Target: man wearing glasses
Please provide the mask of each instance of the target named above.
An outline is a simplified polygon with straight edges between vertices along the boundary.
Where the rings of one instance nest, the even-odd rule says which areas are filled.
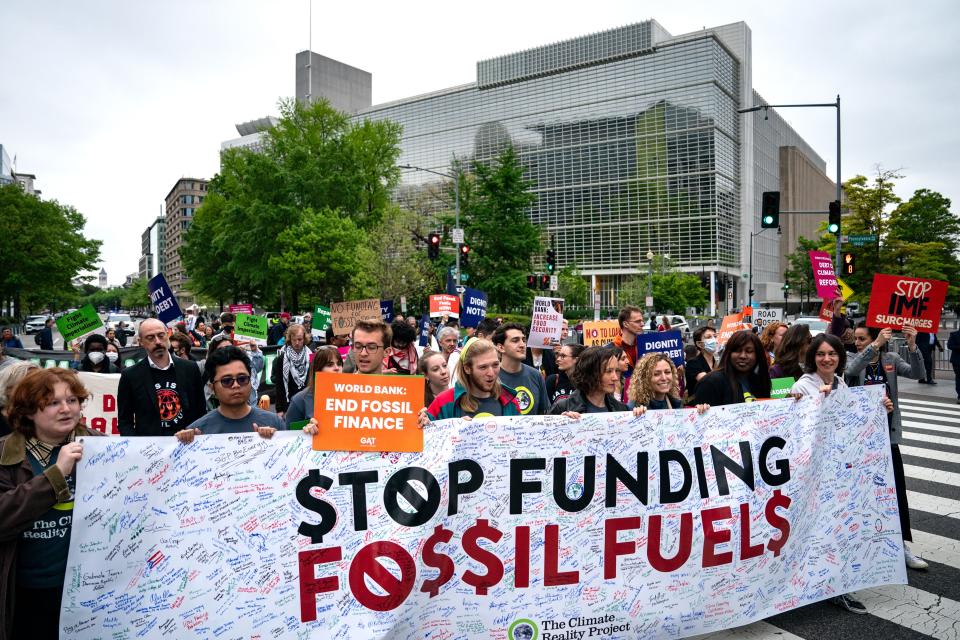
[[[245,352],[236,346],[227,346],[214,351],[206,361],[204,376],[218,402],[217,409],[208,413],[192,424],[190,428],[177,432],[176,437],[183,443],[190,443],[196,435],[247,433],[255,432],[268,440],[279,429],[286,429],[284,420],[274,413],[269,412],[248,403],[252,379],[250,361]]]
[[[189,426],[205,414],[206,410],[200,371],[194,363],[172,356],[169,350],[169,340],[165,325],[157,319],[146,319],[140,325],[138,331],[139,344],[147,353],[146,358],[121,372],[117,395],[118,429],[123,436],[158,436],[171,435]]]
[[[611,344],[616,346],[623,350],[629,361],[629,366],[624,375],[623,388],[621,400],[626,402],[630,380],[634,368],[637,362],[637,336],[644,332],[644,318],[643,311],[635,306],[627,305],[618,313],[618,323],[622,334],[616,337]]]
[[[361,374],[381,374],[386,347],[392,342],[392,332],[390,327],[382,321],[373,321],[361,320],[356,322],[351,334],[352,348],[352,357],[356,367],[355,372]]]

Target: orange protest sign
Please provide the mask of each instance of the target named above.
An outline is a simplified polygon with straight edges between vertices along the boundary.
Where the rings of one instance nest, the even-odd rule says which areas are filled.
[[[617,320],[606,320],[604,321],[589,321],[583,323],[583,342],[585,346],[602,346],[611,342],[618,336],[622,335],[622,333]]]
[[[424,380],[422,376],[366,375],[335,373],[318,373],[315,380],[314,401],[314,414],[318,423],[318,434],[313,439],[313,450],[419,452],[423,450],[423,432],[418,425],[418,413],[424,404]]]
[[[748,322],[743,322],[743,314],[739,313],[735,313],[724,317],[719,331],[717,335],[717,340],[719,345],[725,345],[729,338],[737,331],[745,329],[751,329],[752,325]]]

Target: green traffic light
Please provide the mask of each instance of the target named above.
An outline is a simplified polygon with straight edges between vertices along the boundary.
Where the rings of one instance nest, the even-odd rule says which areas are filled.
[[[829,224],[827,228],[828,232],[831,233],[836,234],[839,230],[839,225],[834,223],[835,224]]]
[[[769,225],[773,223],[773,216],[769,215],[763,217],[763,223]]]

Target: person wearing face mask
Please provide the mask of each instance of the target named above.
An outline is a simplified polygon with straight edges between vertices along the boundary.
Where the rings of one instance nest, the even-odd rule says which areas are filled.
[[[711,406],[719,406],[753,401],[758,398],[770,398],[771,384],[767,360],[759,337],[751,331],[743,330],[736,332],[729,338],[717,369],[703,377],[698,383],[693,404],[707,404]]]
[[[70,368],[80,371],[98,373],[120,373],[120,369],[107,357],[106,353],[108,342],[105,336],[97,334],[90,334],[84,342],[82,359],[78,342],[73,343],[74,360]]]
[[[123,364],[118,347],[112,343],[108,343],[105,354],[108,361],[113,365],[117,367],[119,371],[123,371]]]
[[[717,348],[716,331],[712,328],[705,326],[697,329],[693,335],[694,344],[698,350],[698,356],[685,363],[685,374],[686,390],[689,395],[693,396],[700,380],[713,370],[716,366],[715,355]]]

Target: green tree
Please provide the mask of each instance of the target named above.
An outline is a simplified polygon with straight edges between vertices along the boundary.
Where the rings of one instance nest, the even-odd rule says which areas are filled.
[[[221,156],[221,170],[209,184],[209,195],[195,216],[181,252],[192,285],[198,292],[212,298],[233,298],[273,306],[278,300],[299,309],[301,296],[323,299],[333,291],[368,291],[370,260],[348,261],[356,269],[347,280],[318,282],[316,274],[332,272],[329,260],[315,251],[306,251],[298,257],[302,265],[294,266],[288,242],[302,248],[314,242],[324,246],[337,230],[317,228],[321,221],[350,221],[339,238],[338,252],[362,258],[367,255],[368,232],[380,222],[399,177],[396,160],[399,155],[400,126],[389,121],[355,122],[322,100],[306,105],[291,99],[280,102],[280,123],[265,133],[261,153],[242,148],[226,150]],[[297,238],[297,231],[307,233],[310,242]]]
[[[912,276],[945,280],[951,283],[960,283],[960,219],[950,211],[951,201],[939,193],[926,189],[917,189],[909,200],[896,207],[890,215],[887,247],[892,254],[892,260],[900,268],[895,272]]]
[[[476,162],[472,164],[475,177],[474,196],[465,198],[461,188],[461,207],[466,239],[472,250],[470,258],[471,286],[486,292],[491,306],[502,311],[524,305],[530,300],[532,291],[526,288],[526,278],[532,269],[531,257],[542,252],[541,230],[529,220],[527,210],[536,200],[536,195],[529,190],[533,184],[524,179],[524,170],[512,146],[508,145],[491,164]]]
[[[12,307],[14,317],[22,317],[25,306],[28,313],[56,306],[65,301],[74,299],[77,293],[72,280],[81,272],[93,270],[99,258],[101,241],[87,239],[83,233],[86,220],[76,209],[53,200],[45,201],[26,193],[16,184],[0,186],[0,288],[0,308]]]
[[[374,283],[367,268],[374,258],[367,233],[350,218],[331,209],[312,210],[307,208],[300,223],[283,230],[275,239],[282,252],[270,257],[268,265],[271,275],[293,290],[298,287],[311,293],[318,302],[325,302],[370,297],[376,295]]]
[[[146,309],[151,308],[151,303],[147,286],[147,278],[139,278],[133,281],[129,286],[124,287],[121,299],[122,306],[127,309]]]
[[[425,240],[432,229],[428,230],[423,217],[414,212],[392,205],[387,207],[380,223],[370,233],[370,246],[378,248],[369,267],[370,273],[377,285],[381,299],[394,300],[399,310],[400,298],[406,296],[409,307],[422,308],[426,303],[426,296],[440,286],[440,274],[435,272],[426,255]]]
[[[559,296],[565,299],[565,305],[578,306],[587,306],[589,297],[589,285],[580,272],[575,263],[565,266],[558,271]]]
[[[811,297],[815,292],[813,272],[809,255],[809,251],[819,249],[821,243],[800,236],[797,247],[794,251],[787,256],[787,268],[784,275],[785,281],[790,284],[792,293],[797,295],[801,300],[801,304],[805,296],[809,306]]]

